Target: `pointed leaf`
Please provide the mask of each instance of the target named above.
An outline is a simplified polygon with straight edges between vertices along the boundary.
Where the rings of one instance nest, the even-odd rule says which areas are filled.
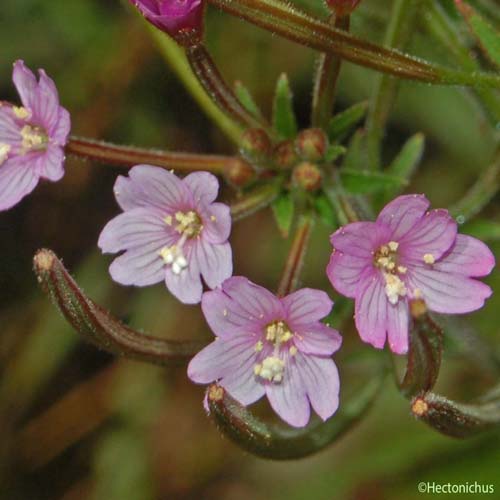
[[[293,108],[293,96],[289,86],[288,76],[284,73],[280,75],[277,83],[273,107],[273,126],[280,136],[284,139],[291,139],[295,137],[297,133],[297,123]]]
[[[345,147],[335,144],[333,144],[328,147],[324,160],[329,163],[333,162],[338,158],[346,153],[347,149]]]
[[[425,143],[423,134],[417,133],[409,139],[407,141],[402,148],[386,171],[387,174],[401,178],[407,181],[411,178],[423,154]]]
[[[283,237],[288,237],[291,226],[293,221],[294,211],[294,205],[293,200],[290,193],[282,193],[271,205],[274,216],[279,229]]]
[[[340,141],[348,134],[353,131],[354,127],[365,117],[368,107],[368,101],[363,101],[352,106],[332,117],[328,125],[328,136],[331,141]]]
[[[336,217],[334,208],[328,198],[324,193],[320,193],[322,194],[317,195],[314,201],[315,207],[320,219],[321,219],[324,224],[331,228],[334,228],[338,226],[337,217]]]
[[[258,119],[262,119],[263,116],[255,101],[247,88],[243,84],[241,81],[237,80],[234,85],[235,89],[235,93],[238,98],[247,111],[248,111]]]
[[[387,189],[391,189],[404,187],[407,184],[405,180],[401,178],[376,172],[364,170],[357,170],[346,168],[342,168],[339,172],[342,183],[346,190],[347,191],[353,194],[365,194]]]

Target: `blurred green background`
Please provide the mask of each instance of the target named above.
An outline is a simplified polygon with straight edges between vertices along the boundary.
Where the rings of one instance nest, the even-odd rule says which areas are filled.
[[[419,481],[493,484],[500,499],[500,435],[496,431],[463,442],[442,436],[410,417],[409,405],[389,379],[369,416],[349,434],[316,456],[293,462],[271,462],[248,455],[220,436],[202,408],[203,388],[188,383],[184,365],[163,369],[114,358],[83,343],[38,290],[31,269],[31,257],[40,246],[54,249],[88,294],[133,326],[170,338],[211,338],[198,308],[179,305],[160,285],[144,289],[123,288],[112,283],[106,269],[111,259],[98,254],[96,243],[101,228],[118,210],[112,195],[112,185],[120,169],[69,158],[61,184],[43,183],[14,210],[0,214],[0,429],[0,496],[9,500],[63,499],[128,500],[171,499],[265,500],[340,499],[416,499],[425,496],[416,491]],[[11,82],[12,61],[22,57],[31,68],[43,67],[57,81],[62,103],[72,112],[74,134],[132,144],[196,152],[234,153],[234,147],[199,109],[161,57],[147,30],[118,0],[6,0],[0,14],[0,96],[6,100],[18,100]],[[409,136],[422,131],[427,139],[424,158],[410,191],[425,192],[437,208],[457,202],[491,160],[499,138],[471,91],[403,82],[400,88],[384,143],[384,154],[390,159]],[[307,127],[314,53],[209,8],[207,42],[227,81],[242,80],[269,116],[276,79],[283,71],[289,74],[300,124]],[[492,361],[500,340],[497,293],[483,310],[453,323],[437,392],[467,401],[499,381],[498,365]],[[235,257],[235,272],[271,289],[275,288],[288,244],[277,233],[269,210],[235,224],[231,239]],[[303,278],[303,285],[322,288],[337,299],[324,274],[330,250],[327,237],[332,228],[317,224]],[[381,42],[391,1],[366,0],[352,18],[353,31],[363,37]],[[336,108],[340,110],[369,96],[375,72],[344,64]],[[371,351],[362,345],[351,325],[343,328],[345,347],[337,357],[345,391],[362,383],[366,371],[349,362],[349,353]],[[424,32],[424,16],[418,16],[409,52],[452,65],[449,53]],[[498,196],[480,217],[500,222]],[[320,4],[301,0],[302,7],[324,14]],[[500,280],[497,271],[486,281],[500,291]],[[222,195],[228,201],[235,194],[227,188]],[[491,245],[497,253],[500,246],[492,240]]]

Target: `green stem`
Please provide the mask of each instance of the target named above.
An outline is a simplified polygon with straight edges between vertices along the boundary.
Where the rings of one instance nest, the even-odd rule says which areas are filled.
[[[330,53],[321,53],[318,58],[313,90],[312,111],[311,122],[313,126],[326,129],[332,114],[335,97],[337,81],[338,81],[342,59]],[[335,27],[341,29],[347,32],[350,26],[350,15],[339,17],[333,14],[329,21]]]
[[[239,199],[230,205],[232,221],[239,220],[249,216],[270,205],[277,197],[280,191],[280,184],[272,182],[256,188]]]
[[[387,48],[368,42],[336,28],[303,12],[291,5],[278,0],[209,0],[213,5],[231,14],[241,18],[288,39],[323,52],[329,52],[357,64],[400,77],[424,82],[451,85],[488,86],[500,88],[500,76],[486,73],[468,73],[439,66],[402,53],[396,50]]]
[[[366,124],[366,144],[368,156],[368,165],[372,170],[380,169],[381,165],[381,145],[390,111],[395,100],[398,85],[398,81],[385,75],[380,74],[375,77],[373,90],[369,105],[369,109]],[[406,43],[411,33],[410,26],[410,21],[415,13],[414,0],[396,0],[394,1],[384,41],[384,46],[402,48]]]

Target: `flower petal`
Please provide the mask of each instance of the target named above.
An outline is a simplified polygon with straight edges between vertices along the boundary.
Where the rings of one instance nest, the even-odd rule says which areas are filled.
[[[251,282],[247,278],[234,276],[223,282],[221,290],[208,291],[203,295],[202,306],[203,313],[210,327],[215,334],[222,337],[231,336],[235,331],[243,329],[256,335],[261,335],[265,325],[275,320],[284,319],[284,311],[280,300],[267,290]]]
[[[61,146],[65,145],[71,128],[71,120],[69,112],[63,107],[59,107],[59,112],[58,121],[52,134],[51,139],[54,144]]]
[[[492,292],[489,286],[481,282],[462,275],[444,272],[435,268],[421,267],[414,266],[409,273],[408,279],[414,295],[414,289],[419,289],[427,306],[432,311],[447,314],[456,314],[467,313],[481,308],[484,304],[485,300],[491,296]]]
[[[303,288],[281,299],[281,301],[285,309],[287,322],[291,327],[295,329],[295,325],[306,324],[316,322],[328,315],[332,309],[333,303],[326,293],[323,291],[307,288]]]
[[[373,252],[381,245],[387,242],[390,235],[390,231],[385,226],[377,224],[373,222],[354,222],[338,229],[336,232],[331,235],[330,240],[335,249],[350,255],[365,259],[370,262],[373,260]]]
[[[409,322],[408,301],[400,299],[397,304],[392,304],[388,302],[386,305],[387,309],[387,325],[388,341],[391,351],[397,354],[404,354],[408,352],[409,334]]]
[[[209,288],[213,289],[221,285],[223,281],[230,277],[233,269],[232,260],[232,251],[229,243],[219,244],[212,244],[201,239],[194,243],[193,250],[194,254],[193,256],[197,261],[200,270],[205,282]]]
[[[18,203],[20,200],[33,191],[39,181],[39,177],[36,173],[27,157],[14,157],[9,159],[0,166],[0,211],[9,209]]]
[[[42,126],[51,136],[55,131],[59,121],[59,99],[57,89],[52,79],[50,79],[42,68],[39,72],[39,82],[36,90],[36,94],[31,100],[30,108],[33,113],[31,121],[35,124]]]
[[[6,144],[17,149],[21,147],[21,141],[20,128],[15,119],[12,112],[12,106],[6,103],[0,103],[0,144]]]
[[[39,166],[37,170],[40,176],[53,182],[59,181],[64,175],[64,163],[65,157],[63,149],[57,146],[49,145],[49,146],[38,162]]]
[[[200,211],[203,219],[203,227],[202,237],[211,243],[224,243],[229,237],[231,229],[231,222],[230,209],[227,205],[220,203],[213,203]]]
[[[152,243],[163,246],[172,246],[179,237],[163,222],[161,212],[155,209],[149,208],[135,208],[126,212],[120,214],[107,223],[99,236],[98,245],[104,253],[113,253],[134,248]]]
[[[22,60],[17,60],[14,64],[12,79],[20,96],[23,106],[31,110],[33,104],[36,100],[37,96],[37,90],[38,84],[35,75],[27,68]]]
[[[323,324],[318,322],[316,322],[309,325],[301,325],[296,331],[294,328],[294,334],[293,341],[298,350],[304,353],[318,355],[329,356],[338,350],[342,343],[342,338],[338,331]]]
[[[370,258],[355,256],[336,250],[332,254],[327,269],[327,275],[334,288],[341,294],[353,299],[356,295],[361,277],[368,268],[373,266],[373,258],[370,254]]]
[[[306,356],[298,352],[296,356],[297,364],[297,368],[304,385],[307,396],[313,408],[323,421],[331,417],[339,407],[339,394],[340,386],[338,370],[332,359],[313,356]]]
[[[192,193],[195,204],[198,206],[198,204],[205,205],[212,203],[216,199],[219,189],[219,181],[214,175],[208,172],[195,172],[188,175],[182,180],[188,187]]]
[[[487,246],[479,240],[470,236],[458,234],[455,243],[448,254],[443,257],[440,261],[435,263],[432,268],[445,272],[473,277],[479,277],[488,275],[495,266],[495,257]]]
[[[199,268],[196,260],[186,251],[186,258],[189,264],[188,267],[183,270],[178,274],[174,273],[170,267],[166,268],[165,282],[168,289],[177,299],[186,304],[196,304],[200,302],[202,297],[203,289]]]
[[[384,225],[391,229],[391,240],[398,242],[401,238],[407,234],[424,215],[430,203],[424,195],[419,195],[413,194],[400,196],[395,199],[384,207],[377,219],[377,223]]]
[[[435,260],[438,260],[442,255],[448,251],[455,241],[457,233],[457,224],[449,214],[447,210],[441,209],[437,209],[426,213],[403,238],[399,239],[400,246],[399,253],[403,259],[414,259],[418,261],[423,261],[423,256],[427,254],[432,255]]]
[[[308,423],[310,415],[310,407],[303,381],[300,376],[300,369],[297,365],[297,360],[289,355],[285,352],[282,359],[285,363],[285,370],[283,380],[279,383],[268,383],[265,387],[267,396],[271,406],[278,415],[286,422],[292,426],[297,427],[304,427]]]
[[[147,244],[136,247],[128,250],[122,255],[114,259],[110,266],[109,271],[114,281],[124,285],[145,286],[155,284],[162,281],[165,276],[165,264],[159,253],[163,246],[163,242],[154,241]]]

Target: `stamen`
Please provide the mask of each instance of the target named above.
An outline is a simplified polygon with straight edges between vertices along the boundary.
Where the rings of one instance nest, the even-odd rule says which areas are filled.
[[[406,286],[402,280],[397,275],[388,273],[384,273],[384,277],[386,285],[385,290],[386,295],[390,303],[394,305],[398,302],[399,298],[406,296],[407,292]]]
[[[197,236],[201,233],[203,227],[201,219],[197,213],[193,211],[189,211],[185,213],[180,211],[175,214],[175,220],[180,223],[174,229],[181,234],[185,235],[190,238]]]
[[[259,376],[264,379],[273,382],[278,383],[282,381],[285,367],[285,363],[279,358],[275,356],[270,356],[263,360],[262,364],[256,364],[254,367],[254,374]]]
[[[389,249],[393,252],[395,252],[397,251],[399,247],[399,243],[394,241],[390,241],[388,244]]]
[[[11,151],[11,146],[7,144],[1,143],[0,144],[0,165],[1,165],[7,160],[9,152]]]
[[[21,130],[20,133],[22,140],[22,146],[24,153],[28,152],[32,150],[38,150],[45,149],[48,141],[47,135],[38,127],[33,127],[29,125],[25,125]]]
[[[293,346],[291,346],[289,350],[289,352],[291,356],[295,356],[297,353],[298,352],[297,347]]]
[[[435,263],[435,259],[433,255],[429,253],[425,254],[424,253],[423,259],[424,263],[431,265]]]
[[[27,109],[25,107],[19,106],[14,106],[13,105],[12,110],[14,114],[18,119],[25,120],[30,118],[31,116],[31,112]]]
[[[263,347],[263,343],[262,341],[258,341],[255,346],[255,352],[259,352],[262,351]]]

